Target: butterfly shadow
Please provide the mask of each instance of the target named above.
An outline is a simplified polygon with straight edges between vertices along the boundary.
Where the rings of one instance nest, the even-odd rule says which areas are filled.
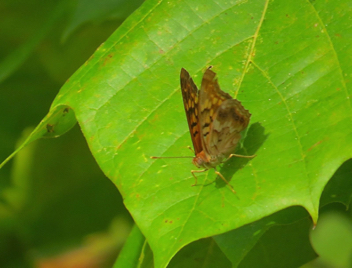
[[[244,139],[242,140],[241,147],[238,148],[235,153],[239,155],[249,156],[250,155],[255,155],[258,150],[263,144],[267,138],[268,138],[269,134],[264,134],[265,129],[258,121],[249,127]],[[220,166],[220,170],[219,171],[224,177],[229,183],[236,172],[246,166],[249,162],[253,160],[254,158],[249,158],[233,157]],[[218,188],[226,187],[226,184],[218,175],[215,181],[217,189]],[[255,158],[260,157],[258,154]]]

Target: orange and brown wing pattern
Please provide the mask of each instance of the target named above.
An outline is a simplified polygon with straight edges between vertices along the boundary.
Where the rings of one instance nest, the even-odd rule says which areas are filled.
[[[238,100],[233,99],[230,95],[221,90],[216,78],[216,74],[208,68],[204,74],[199,95],[200,106],[199,104],[200,116],[200,126],[202,137],[201,137],[204,150],[208,155],[217,155],[222,154],[226,156],[234,152],[236,146],[241,137],[240,132],[246,128],[249,122],[250,114],[241,104]]]
[[[182,68],[181,71],[180,77],[182,96],[187,119],[195,154],[197,154],[203,150],[202,145],[200,134],[199,124],[198,115],[199,117],[198,104],[198,90],[192,79],[189,74],[186,70]]]
[[[200,112],[199,120],[200,124],[201,138],[203,149],[206,153],[210,154],[209,149],[209,145],[207,141],[211,132],[213,122],[215,118],[217,110],[224,101],[228,99],[233,99],[230,95],[222,91],[219,86],[218,82],[216,78],[216,74],[208,68],[205,72],[203,76],[201,87],[199,94],[199,114]]]
[[[215,118],[213,122],[210,134],[207,141],[209,153],[217,155],[221,154],[227,157],[232,153],[234,153],[236,147],[241,137],[240,132],[244,130],[248,126],[251,114],[242,105],[238,100],[232,99],[228,99],[221,104],[216,113]]]

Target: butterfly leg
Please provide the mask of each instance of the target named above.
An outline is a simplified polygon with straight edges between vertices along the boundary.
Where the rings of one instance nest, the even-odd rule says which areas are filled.
[[[231,158],[233,157],[246,158],[253,158],[257,156],[255,155],[248,156],[235,154],[230,154],[230,156],[224,161],[222,161],[223,163],[227,161]]]
[[[233,185],[230,185],[228,181],[224,178],[222,174],[216,170],[215,171],[215,172],[227,185],[234,194],[236,194],[236,192],[232,186]]]
[[[195,183],[191,186],[196,186],[197,184],[197,178],[194,173],[201,173],[207,171],[207,169],[203,169],[205,170],[191,170],[191,172],[195,179]]]

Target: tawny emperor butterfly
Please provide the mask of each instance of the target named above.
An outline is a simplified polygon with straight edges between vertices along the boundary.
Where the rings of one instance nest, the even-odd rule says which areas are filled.
[[[195,154],[193,160],[193,164],[199,168],[205,168],[201,170],[192,170],[191,172],[195,179],[195,186],[197,183],[197,178],[194,173],[204,172],[211,168],[215,168],[215,173],[220,176],[231,189],[235,193],[232,187],[222,175],[220,172],[216,171],[216,166],[225,162],[232,157],[238,157],[251,158],[256,156],[245,156],[234,154],[233,153],[241,137],[240,132],[244,130],[248,125],[251,114],[244,108],[240,102],[221,90],[217,81],[216,74],[212,71],[211,66],[204,72],[200,90],[198,90],[188,72],[182,68],[180,76],[183,101]],[[165,159],[171,157],[161,157]],[[151,157],[154,158],[162,158],[160,157]]]

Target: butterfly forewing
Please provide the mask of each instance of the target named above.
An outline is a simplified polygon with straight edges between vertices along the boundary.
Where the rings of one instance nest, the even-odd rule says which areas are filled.
[[[208,156],[211,155],[211,144],[209,143],[212,130],[213,122],[216,116],[216,113],[218,109],[223,102],[228,99],[232,99],[230,95],[226,93],[221,90],[217,81],[215,73],[209,69],[207,69],[203,76],[201,87],[199,94],[199,110],[200,114],[199,118],[201,134],[201,139],[204,151]]]
[[[180,78],[183,101],[187,119],[195,154],[197,154],[203,150],[202,145],[199,126],[199,122],[198,117],[199,119],[198,104],[198,90],[192,79],[189,74],[186,70],[182,68],[181,71]]]

